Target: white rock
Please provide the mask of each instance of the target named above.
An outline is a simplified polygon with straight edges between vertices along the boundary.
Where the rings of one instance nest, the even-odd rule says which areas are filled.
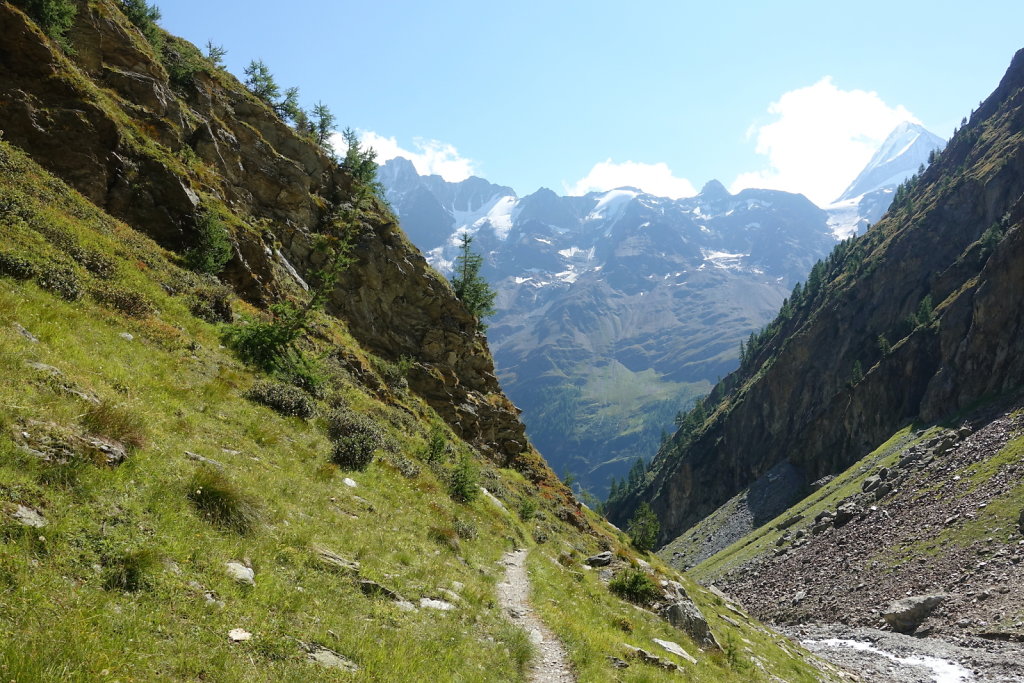
[[[655,638],[652,640],[667,651],[680,657],[681,657],[692,664],[696,664],[697,660],[683,649],[681,645],[672,641],[663,640]]]
[[[354,488],[357,487],[357,483],[352,479],[347,477],[343,479],[343,483],[347,486]]]
[[[247,641],[251,639],[253,634],[241,628],[236,628],[229,631],[228,636],[232,641],[237,642]]]
[[[19,504],[11,515],[16,521],[25,526],[37,528],[41,528],[47,525],[45,518],[37,511],[31,508]]]
[[[427,598],[420,598],[419,603],[420,607],[434,609],[443,611],[447,611],[455,609],[455,605],[446,601]]]
[[[226,563],[226,570],[228,575],[235,580],[242,583],[253,586],[255,585],[255,574],[253,570],[240,563],[231,561]]]

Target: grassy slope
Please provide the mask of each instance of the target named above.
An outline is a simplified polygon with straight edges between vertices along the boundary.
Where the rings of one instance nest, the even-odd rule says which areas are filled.
[[[43,283],[62,270],[86,292],[121,288],[146,298],[154,312],[133,318],[101,304],[91,293],[70,302],[28,280],[0,279],[0,508],[24,505],[41,511],[49,523],[41,529],[24,527],[0,513],[0,673],[8,680],[261,680],[272,681],[351,678],[380,681],[424,680],[448,671],[453,680],[520,680],[531,649],[525,635],[502,618],[495,596],[502,552],[544,531],[552,548],[570,546],[577,558],[598,550],[597,537],[582,534],[557,521],[544,496],[518,473],[480,463],[483,481],[513,507],[526,496],[538,499],[540,516],[526,524],[482,497],[466,504],[452,501],[442,475],[417,458],[438,418],[417,398],[398,391],[385,403],[346,376],[338,377],[332,398],[375,418],[396,446],[362,473],[344,473],[328,463],[330,447],[319,420],[289,419],[241,397],[257,377],[220,347],[221,328],[191,316],[186,295],[196,278],[177,268],[176,257],[100,211],[0,141],[0,251],[29,260]],[[597,620],[592,624],[570,623],[542,605],[542,612],[564,638],[586,679],[658,680],[668,675],[638,663],[620,675],[608,666],[604,654],[621,654],[609,633],[610,613],[629,612],[636,634],[660,634],[695,652],[694,644],[653,615],[627,606],[589,578],[580,584],[567,572],[545,572],[546,552],[532,561],[540,604],[552,593]],[[140,445],[120,467],[102,466],[78,455],[65,464],[42,461],[15,445],[21,432],[86,432],[134,441]],[[247,534],[217,526],[189,501],[199,466],[185,451],[221,461],[234,498],[255,505],[262,520]],[[324,570],[312,549],[319,544],[362,563],[362,574],[414,600],[456,588],[463,601],[455,611],[402,612],[393,603],[364,596],[351,577]],[[362,668],[354,675],[320,668],[308,661],[299,643],[318,643],[348,656]],[[710,680],[749,680],[749,665],[706,657]],[[336,319],[321,319],[319,336],[365,359]],[[234,559],[255,568],[256,587],[243,586],[226,577],[224,564]],[[788,657],[765,636],[749,647],[766,662]],[[420,468],[420,475],[407,479],[388,461],[404,454]],[[80,265],[84,251],[112,266],[103,278]],[[67,389],[95,397],[111,410],[95,419],[95,406]],[[227,631],[242,627],[254,635],[249,642],[231,643]],[[59,378],[26,364],[43,363],[59,369]],[[16,322],[40,339],[36,344],[13,330]],[[810,675],[810,667],[795,658],[784,663]],[[224,606],[208,603],[205,592],[212,591]],[[345,475],[357,480],[357,489],[343,484]]]

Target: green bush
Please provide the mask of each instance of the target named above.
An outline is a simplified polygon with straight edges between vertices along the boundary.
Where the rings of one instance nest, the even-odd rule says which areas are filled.
[[[658,599],[661,593],[656,583],[643,571],[635,568],[626,568],[616,574],[608,584],[610,590],[621,598],[640,605],[649,605]]]
[[[188,302],[190,312],[196,317],[211,323],[231,322],[234,316],[231,303],[232,291],[226,286],[219,284],[207,284],[195,288],[189,293]]]
[[[78,276],[74,269],[69,266],[57,262],[49,261],[36,271],[36,281],[41,287],[55,294],[68,301],[76,301],[82,297],[82,287]]]
[[[344,436],[335,440],[330,460],[339,467],[346,470],[363,470],[373,461],[376,448],[376,442],[372,435],[365,433],[358,433],[348,436]]]
[[[472,502],[479,494],[479,471],[472,457],[464,453],[449,475],[449,494],[454,501],[465,503]]]
[[[385,438],[379,426],[367,417],[343,408],[334,411],[328,418],[328,436],[335,443],[330,460],[343,469],[358,470],[365,469],[373,460],[375,451],[385,446]]]
[[[14,4],[22,8],[39,26],[45,33],[65,50],[69,49],[65,34],[71,26],[77,11],[76,3],[72,0],[14,0]]]
[[[228,230],[221,219],[213,212],[208,209],[198,212],[196,220],[194,243],[184,254],[185,261],[189,268],[197,272],[216,275],[221,272],[232,256],[233,250]]]
[[[161,17],[160,9],[155,5],[151,5],[145,0],[120,0],[120,7],[129,19],[140,31],[149,43],[159,52],[163,44],[163,35],[157,23]]]
[[[407,376],[413,364],[413,360],[408,355],[404,355],[396,362],[392,362],[376,357],[371,357],[372,362],[376,371],[381,377],[385,384],[394,390],[403,391],[408,388],[408,383]]]
[[[287,353],[305,329],[306,323],[306,312],[288,302],[271,305],[272,320],[268,321],[248,319],[241,323],[232,325],[224,332],[224,340],[226,345],[233,349],[242,361],[269,371],[277,369],[281,366]]]
[[[404,477],[410,479],[418,477],[421,471],[419,467],[409,458],[400,454],[392,454],[387,459],[387,463],[390,465]]]
[[[127,316],[139,318],[147,317],[156,313],[156,308],[143,294],[124,288],[111,285],[92,287],[89,294],[100,304],[114,309]]]
[[[10,252],[0,252],[0,275],[6,276],[21,280],[25,280],[30,279],[36,275],[36,269],[31,262]]]
[[[648,503],[644,502],[639,506],[627,525],[627,532],[632,542],[637,549],[648,552],[654,548],[660,528],[659,521]]]
[[[454,529],[459,538],[466,540],[471,540],[476,538],[478,534],[477,526],[471,520],[456,519],[453,524]]]
[[[190,43],[174,38],[168,38],[162,48],[160,59],[168,73],[172,85],[178,88],[185,88],[193,83],[196,73],[209,70],[209,62],[195,46]]]
[[[68,250],[69,255],[78,263],[88,271],[97,277],[104,279],[109,279],[116,275],[116,265],[113,259],[108,257],[97,250],[77,245],[73,245]]]
[[[187,497],[199,513],[215,525],[242,534],[249,533],[259,525],[262,519],[261,507],[256,499],[246,494],[223,473],[209,466],[198,468],[190,481]]]
[[[282,383],[264,380],[256,382],[244,395],[248,400],[264,405],[285,416],[295,416],[305,419],[311,418],[315,413],[315,404],[307,393],[296,387]]]
[[[521,499],[517,509],[520,519],[524,521],[531,521],[536,517],[537,509],[537,502],[531,497],[525,497]]]

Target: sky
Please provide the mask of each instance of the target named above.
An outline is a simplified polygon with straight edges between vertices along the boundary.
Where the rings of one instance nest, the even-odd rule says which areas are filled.
[[[1016,1],[831,3],[780,0],[712,3],[682,0],[621,3],[589,1],[494,3],[453,0],[293,1],[158,0],[164,28],[203,47],[209,39],[227,50],[226,67],[240,77],[250,60],[263,59],[282,87],[298,86],[303,107],[326,102],[342,126],[353,127],[383,160],[399,154],[412,160],[420,173],[436,173],[453,182],[474,174],[526,194],[544,186],[566,195],[630,185],[661,196],[687,197],[713,178],[735,191],[747,186],[802,192],[821,205],[838,197],[893,127],[904,120],[914,121],[945,138],[997,84],[1015,51],[1024,46],[1024,2]]]

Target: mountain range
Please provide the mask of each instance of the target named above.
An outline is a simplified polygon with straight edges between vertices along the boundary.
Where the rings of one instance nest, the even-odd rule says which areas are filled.
[[[613,478],[623,478],[639,457],[649,457],[672,426],[673,417],[735,367],[741,341],[770,320],[791,290],[834,245],[837,235],[851,232],[845,223],[864,224],[882,203],[883,211],[896,185],[918,169],[938,139],[913,123],[899,126],[843,196],[846,203],[823,211],[803,196],[780,191],[749,189],[733,195],[718,181],[709,181],[695,197],[669,200],[630,187],[567,198],[545,188],[521,198],[512,189],[475,177],[451,183],[436,175],[420,176],[411,162],[399,157],[382,164],[379,175],[388,199],[411,238],[438,270],[449,273],[456,256],[460,235],[469,234],[486,258],[484,273],[498,292],[497,311],[488,334],[503,387],[522,411],[529,434],[557,471],[571,473],[583,488],[604,496]]]

